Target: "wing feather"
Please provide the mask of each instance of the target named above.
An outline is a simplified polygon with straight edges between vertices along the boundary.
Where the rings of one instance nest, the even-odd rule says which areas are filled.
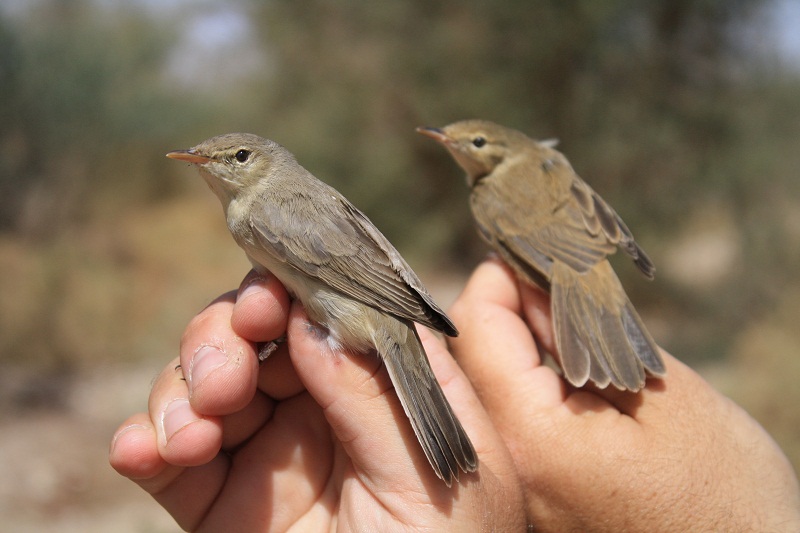
[[[291,205],[292,199],[288,197],[282,202],[261,202],[259,216],[250,217],[250,226],[255,237],[274,248],[278,259],[294,268],[363,303],[387,313],[420,323],[451,336],[457,335],[457,329],[441,308],[436,304],[417,276],[397,251],[366,216],[335,190],[317,181],[324,189],[323,194],[315,195],[314,231],[298,231],[298,228],[311,228],[309,222],[294,219],[300,211]]]
[[[535,167],[532,179],[518,181],[530,184],[527,188],[516,182],[511,194],[503,186],[484,185],[494,189],[489,193],[473,194],[472,209],[484,237],[494,245],[502,244],[510,254],[520,259],[549,279],[551,275],[553,261],[564,263],[578,272],[586,272],[621,247],[647,277],[652,278],[655,269],[651,260],[634,240],[630,231],[615,211],[587,184],[580,178],[563,158],[553,157],[550,170]],[[550,217],[539,212],[530,217],[526,213],[537,206],[540,210],[548,205],[556,205]],[[516,206],[520,209],[501,209],[497,206]],[[545,201],[540,197],[550,195]],[[535,185],[546,183],[547,187]],[[493,243],[492,236],[497,236]]]

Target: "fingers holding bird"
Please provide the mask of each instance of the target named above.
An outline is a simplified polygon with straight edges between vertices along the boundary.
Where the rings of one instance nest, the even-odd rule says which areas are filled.
[[[312,322],[327,327],[329,351],[362,352],[376,351],[383,359],[402,406],[434,471],[449,486],[462,472],[469,473],[477,469],[477,458],[473,447],[432,374],[428,361],[413,326],[413,322],[424,324],[450,335],[458,334],[450,320],[436,304],[417,276],[396,250],[367,217],[337,191],[319,180],[299,164],[292,154],[276,142],[247,133],[233,133],[213,137],[188,150],[171,151],[167,157],[192,163],[221,202],[231,234],[257,270],[272,273],[304,308]],[[242,397],[233,390],[230,401]],[[225,356],[229,355],[222,346],[216,346]],[[190,390],[199,386],[192,382]]]
[[[349,457],[358,459],[352,463],[355,471],[347,474],[354,475],[364,482],[388,486],[396,479],[408,479],[407,472],[412,469],[420,474],[419,479],[426,481],[436,490],[445,487],[433,474],[412,430],[381,358],[374,353],[360,353],[344,349],[331,341],[327,331],[310,320],[301,304],[295,303],[291,308],[287,333],[290,358],[299,378],[310,394],[322,408],[331,429]]]
[[[496,259],[484,262],[476,269],[462,293],[451,308],[450,313],[462,334],[458,338],[447,339],[454,355],[475,387],[479,396],[491,415],[508,412],[508,402],[520,402],[508,395],[513,391],[526,390],[525,402],[533,402],[544,406],[560,404],[564,394],[564,384],[553,370],[542,365],[535,338],[524,318],[523,313],[534,314],[535,301],[526,302],[527,311],[523,310],[523,304],[514,274],[504,263]],[[550,327],[545,322],[537,320],[537,326]],[[543,313],[542,305],[537,305],[538,312]]]

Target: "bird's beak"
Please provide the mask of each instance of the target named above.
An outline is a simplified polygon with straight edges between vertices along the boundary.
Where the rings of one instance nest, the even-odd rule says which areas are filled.
[[[212,158],[195,153],[191,148],[187,150],[178,150],[172,151],[166,154],[166,157],[194,164],[204,164],[210,162]]]
[[[431,138],[442,144],[446,145],[452,143],[453,139],[444,132],[441,128],[429,127],[416,127],[416,132]]]

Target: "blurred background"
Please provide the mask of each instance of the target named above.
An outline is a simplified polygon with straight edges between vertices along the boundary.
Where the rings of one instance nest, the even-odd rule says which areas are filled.
[[[226,231],[218,202],[193,170],[164,158],[165,153],[228,131],[250,131],[276,140],[289,148],[308,169],[343,192],[392,240],[441,302],[450,305],[470,271],[486,252],[471,223],[463,174],[440,146],[413,133],[417,125],[439,126],[463,118],[487,118],[541,138],[557,138],[579,174],[615,207],[658,266],[656,281],[646,283],[623,257],[613,259],[620,277],[658,342],[751,412],[800,467],[800,275],[800,5],[790,0],[515,1],[433,0],[386,3],[340,2],[137,0],[0,0],[0,434],[0,517],[12,531],[176,531],[169,517],[147,496],[107,467],[107,444],[114,429],[128,414],[145,409],[151,380],[177,352],[180,333],[193,315],[220,293],[237,287],[249,265]]]

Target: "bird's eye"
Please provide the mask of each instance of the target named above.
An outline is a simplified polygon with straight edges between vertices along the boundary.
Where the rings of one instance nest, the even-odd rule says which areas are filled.
[[[248,159],[251,153],[250,151],[243,149],[241,149],[235,153],[235,158],[238,162],[243,163]]]
[[[486,143],[487,142],[485,138],[480,136],[477,136],[479,137],[475,137],[472,141],[472,143],[475,147],[479,148],[483,147]]]

